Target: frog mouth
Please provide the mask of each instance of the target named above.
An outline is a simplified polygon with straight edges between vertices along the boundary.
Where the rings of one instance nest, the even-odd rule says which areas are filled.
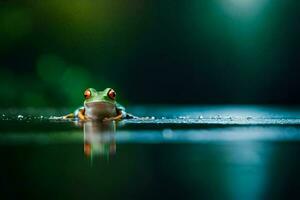
[[[85,106],[89,107],[100,106],[113,106],[114,104],[110,102],[102,101],[95,101],[91,102],[85,103]]]

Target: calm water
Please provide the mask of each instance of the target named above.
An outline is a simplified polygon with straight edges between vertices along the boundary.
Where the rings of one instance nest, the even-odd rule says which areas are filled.
[[[0,123],[1,183],[1,199],[27,198],[32,199],[175,199],[281,199],[295,196],[299,194],[300,162],[299,158],[300,150],[300,108],[265,107],[251,106],[217,106],[187,107],[138,106],[127,109],[133,113],[144,118],[137,120],[127,120],[118,124],[81,123],[60,120],[55,117],[61,115],[67,111],[49,109],[1,110]]]

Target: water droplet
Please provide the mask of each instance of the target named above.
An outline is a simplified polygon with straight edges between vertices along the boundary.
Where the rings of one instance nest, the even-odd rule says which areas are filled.
[[[23,119],[23,116],[22,115],[18,115],[17,118],[19,119]]]

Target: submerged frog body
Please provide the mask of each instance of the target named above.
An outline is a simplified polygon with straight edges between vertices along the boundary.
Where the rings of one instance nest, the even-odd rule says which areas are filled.
[[[85,98],[84,105],[76,110],[74,110],[76,111],[63,117],[66,118],[77,118],[80,120],[102,120],[106,121],[115,120],[120,120],[126,118],[131,118],[133,117],[125,112],[125,108],[116,102],[116,92],[111,88],[106,88],[106,89],[102,91],[98,91],[93,88],[89,88],[85,90],[84,95]]]

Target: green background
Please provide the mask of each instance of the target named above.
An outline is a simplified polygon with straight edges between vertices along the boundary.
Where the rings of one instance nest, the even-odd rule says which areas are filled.
[[[168,104],[255,103],[296,104],[300,103],[299,86],[299,56],[300,44],[299,40],[300,24],[299,1],[295,0],[206,0],[166,0],[162,1],[138,0],[75,0],[71,1],[65,0],[24,0],[20,1],[0,1],[0,102],[3,107],[53,107],[76,106],[82,102],[84,88],[91,87],[101,90],[109,86],[116,90],[120,101],[126,104],[160,103]]]

